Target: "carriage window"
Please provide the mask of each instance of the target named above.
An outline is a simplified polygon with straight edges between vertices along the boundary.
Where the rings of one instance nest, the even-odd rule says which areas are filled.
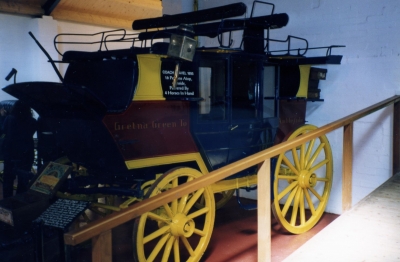
[[[258,70],[257,63],[252,61],[234,61],[233,65],[232,82],[232,119],[244,119],[253,118],[257,117],[256,100],[259,96],[258,91],[258,79],[257,74]]]
[[[226,120],[226,108],[227,104],[226,102],[225,61],[223,60],[205,60],[201,62],[199,70],[199,85],[200,97],[204,99],[199,103],[199,108],[200,120]]]
[[[264,118],[275,117],[275,98],[274,100],[275,94],[275,67],[273,66],[265,66],[264,69],[264,75],[263,77],[264,81],[263,94],[264,98],[263,105],[263,116]]]

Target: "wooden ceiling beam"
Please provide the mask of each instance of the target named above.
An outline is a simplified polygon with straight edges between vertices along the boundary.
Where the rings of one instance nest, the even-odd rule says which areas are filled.
[[[132,29],[132,22],[135,20],[162,16],[162,5],[160,0],[83,0],[0,0],[0,12],[13,14],[26,15],[34,17],[40,17],[44,15],[51,15],[54,19],[109,27],[114,28]]]
[[[135,5],[136,1],[132,0],[125,1],[123,0],[104,0],[100,1],[94,0],[90,0],[75,2],[78,0],[62,0],[53,11],[51,15],[54,19],[59,20],[73,21],[81,23],[100,25],[115,28],[120,28],[132,30],[132,24],[134,20],[152,17],[158,17],[162,15],[162,8],[160,2],[159,6],[153,5],[148,6],[146,5]],[[154,2],[158,3],[158,0],[146,0],[145,2]]]
[[[103,26],[114,28],[121,28],[125,29],[132,30],[132,22],[136,19],[140,19],[143,17],[135,18],[136,14],[132,14],[132,19],[124,19],[113,17],[108,17],[94,14],[67,10],[59,10],[57,7],[52,13],[52,18],[58,20],[62,20],[81,23],[88,24]]]
[[[36,16],[40,16],[44,15],[44,11],[40,5],[38,3],[37,5],[26,3],[15,1],[10,1],[0,0],[0,12],[15,14],[25,15]]]
[[[160,0],[115,0],[113,1],[118,2],[131,5],[146,7],[162,8],[162,1]]]

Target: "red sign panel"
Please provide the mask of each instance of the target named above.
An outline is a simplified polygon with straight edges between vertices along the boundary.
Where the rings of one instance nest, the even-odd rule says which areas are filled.
[[[127,110],[121,114],[105,115],[103,122],[111,134],[125,160],[129,160],[149,158],[163,156],[198,152],[197,148],[192,138],[190,131],[190,118],[189,103],[184,101],[133,101]]]
[[[281,143],[291,135],[291,133],[301,126],[305,124],[306,105],[307,101],[305,100],[295,100],[291,101],[281,100],[279,102],[279,117],[280,123],[275,141],[275,144]]]

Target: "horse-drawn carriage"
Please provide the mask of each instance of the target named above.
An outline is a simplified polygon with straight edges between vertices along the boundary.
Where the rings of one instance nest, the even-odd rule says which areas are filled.
[[[40,82],[15,83],[5,87],[4,91],[29,104],[39,115],[39,157],[41,161],[57,161],[74,165],[74,171],[60,189],[59,197],[100,194],[124,196],[128,200],[119,207],[125,207],[133,201],[150,197],[277,144],[310,131],[317,127],[305,124],[306,101],[321,101],[318,81],[325,78],[327,69],[311,67],[318,64],[340,64],[341,56],[331,55],[332,48],[339,46],[321,47],[328,52],[323,56],[306,57],[308,41],[290,35],[285,41],[270,39],[270,30],[284,27],[288,22],[288,14],[273,14],[273,4],[254,1],[272,8],[272,13],[262,16],[241,17],[246,11],[246,6],[240,3],[189,13],[135,21],[132,29],[144,31],[133,36],[119,30],[90,35],[57,35],[54,46],[91,43],[99,46],[99,50],[94,52],[72,50],[61,53],[63,63],[69,63],[68,68],[60,83]],[[138,218],[133,231],[134,255],[138,261],[182,260],[199,261],[211,237],[216,209],[223,206],[238,188],[255,189],[257,184],[257,165],[217,183],[187,195]],[[332,182],[332,156],[328,140],[323,136],[291,150],[273,160],[273,213],[285,229],[295,234],[307,231],[317,223],[327,204]],[[219,44],[215,47],[197,47],[194,37],[215,38]],[[233,31],[243,31],[241,46],[233,48],[231,36]],[[130,48],[118,49],[109,48],[119,43],[130,43]],[[274,42],[286,45],[284,50],[270,50]],[[304,42],[304,48],[291,49],[294,40]],[[89,41],[68,41],[68,37],[89,39]],[[101,41],[91,41],[96,36],[101,36]],[[170,37],[170,42],[155,41]]]

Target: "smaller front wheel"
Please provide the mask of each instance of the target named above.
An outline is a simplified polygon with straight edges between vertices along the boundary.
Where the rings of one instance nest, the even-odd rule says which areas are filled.
[[[213,228],[215,217],[215,202],[213,193],[211,187],[205,187],[162,206],[157,209],[147,213],[143,214],[140,218],[136,219],[133,231],[133,242],[134,256],[135,260],[140,262],[149,261],[199,261],[206,249],[210,240]],[[165,191],[190,181],[202,175],[200,172],[194,169],[184,167],[173,169],[166,173],[156,180],[147,192],[145,198],[152,197]],[[203,205],[199,210],[194,206],[201,198],[203,201]]]

